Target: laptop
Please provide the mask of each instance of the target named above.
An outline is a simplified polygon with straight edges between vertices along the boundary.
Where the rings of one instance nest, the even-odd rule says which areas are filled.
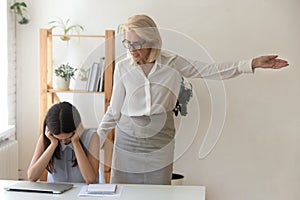
[[[36,182],[24,181],[20,181],[15,183],[14,183],[4,188],[5,190],[10,191],[32,192],[50,193],[55,194],[60,194],[66,191],[71,189],[73,186],[73,184],[69,183],[48,182]]]

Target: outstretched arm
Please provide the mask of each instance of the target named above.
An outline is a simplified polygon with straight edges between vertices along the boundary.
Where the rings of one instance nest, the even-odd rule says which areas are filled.
[[[45,135],[43,134],[40,135],[35,151],[30,164],[27,172],[28,180],[32,181],[36,181],[41,177],[49,162],[58,144],[58,140],[53,137],[47,128],[46,131]],[[46,148],[48,149],[44,150],[44,145],[43,141],[45,136],[49,138],[51,142],[51,144]]]
[[[268,56],[261,56],[253,59],[252,62],[252,66],[253,70],[257,68],[264,68],[279,69],[285,67],[287,67],[289,65],[287,61],[282,59],[280,59],[279,60],[278,55],[270,55]]]
[[[172,55],[174,56],[169,59],[173,60],[170,63],[171,66],[178,71],[185,77],[198,78],[205,78],[219,80],[223,79],[227,79],[235,77],[243,73],[252,73],[257,68],[262,68],[279,69],[285,67],[289,65],[287,61],[282,59],[279,59],[277,55],[269,55],[257,57],[250,60],[239,61],[233,62],[209,63],[202,62],[198,60],[189,60],[184,58],[177,55]]]

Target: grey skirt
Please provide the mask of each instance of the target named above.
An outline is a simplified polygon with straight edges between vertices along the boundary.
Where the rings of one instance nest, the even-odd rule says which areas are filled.
[[[117,125],[115,132],[115,142],[113,156],[111,179],[111,183],[147,184],[171,184],[171,179],[173,167],[175,130],[174,125],[173,112],[167,112],[169,113],[157,115],[136,117],[131,117],[122,115]]]

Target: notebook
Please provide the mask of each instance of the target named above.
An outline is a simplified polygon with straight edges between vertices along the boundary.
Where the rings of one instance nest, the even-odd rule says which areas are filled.
[[[69,183],[45,182],[36,182],[24,181],[20,181],[15,183],[14,183],[4,188],[5,190],[10,191],[15,191],[32,192],[51,193],[56,194],[60,194],[72,188],[73,186],[73,184]]]
[[[115,184],[89,184],[87,190],[88,193],[93,194],[112,194],[116,193],[117,185]]]

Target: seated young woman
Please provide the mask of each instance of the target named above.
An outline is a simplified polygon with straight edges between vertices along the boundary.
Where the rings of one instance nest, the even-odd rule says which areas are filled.
[[[71,104],[67,102],[62,102],[53,105],[48,111],[43,124],[43,134],[41,134],[38,140],[36,148],[27,173],[28,175],[28,180],[33,181],[37,181],[42,175],[46,168],[48,172],[47,182],[84,182],[87,184],[98,183],[99,179],[98,173],[99,163],[99,138],[95,129],[84,129],[82,124],[80,115],[77,109]]]

